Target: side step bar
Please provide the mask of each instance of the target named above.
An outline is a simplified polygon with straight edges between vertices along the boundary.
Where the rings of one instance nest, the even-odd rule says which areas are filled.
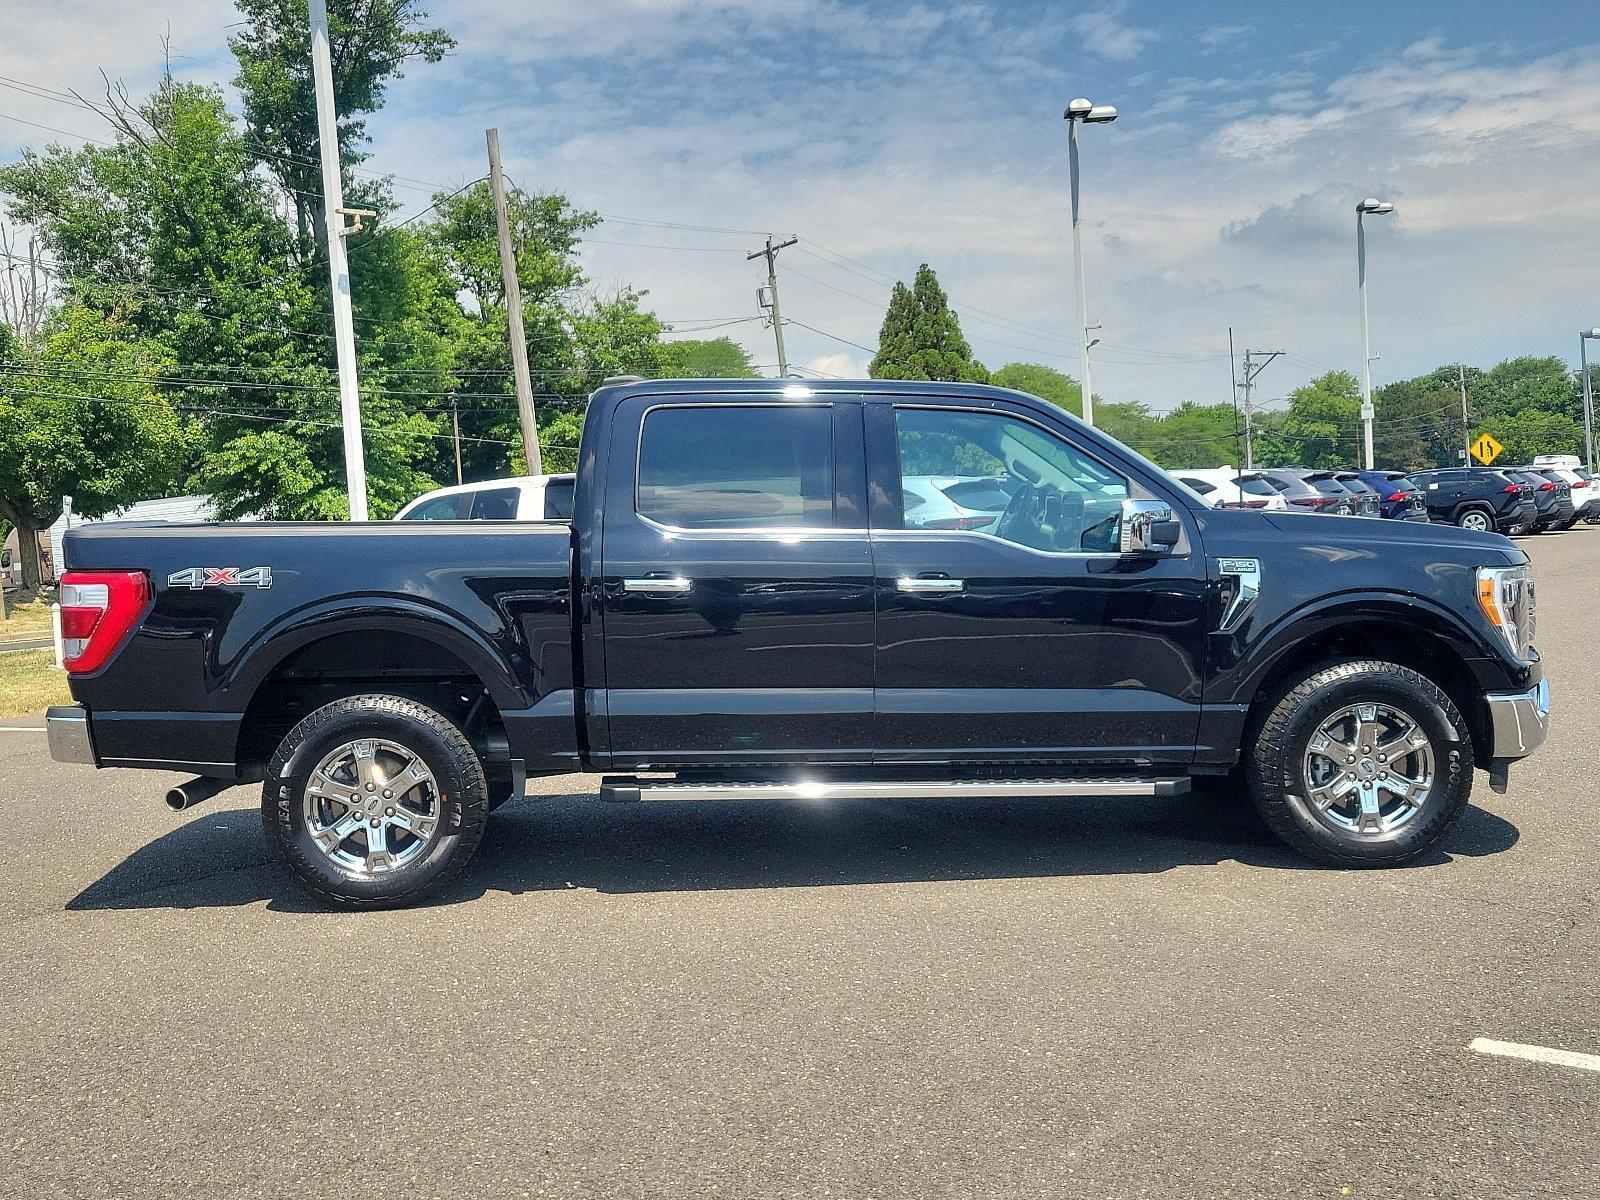
[[[1191,779],[1186,775],[1151,777],[1071,777],[1047,779],[895,780],[809,780],[746,782],[684,782],[642,779],[626,776],[607,776],[601,781],[601,799],[617,802],[700,800],[956,799],[1078,796],[1082,795],[1168,797],[1191,791]]]

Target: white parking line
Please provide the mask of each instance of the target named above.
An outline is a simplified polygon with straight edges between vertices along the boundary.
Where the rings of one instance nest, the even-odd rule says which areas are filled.
[[[1600,1071],[1600,1055],[1582,1053],[1532,1045],[1501,1041],[1480,1037],[1474,1039],[1469,1045],[1469,1049],[1482,1054],[1517,1058],[1552,1065],[1564,1066],[1587,1070]]]
[[[0,733],[44,733],[47,731],[42,727],[0,727]]]

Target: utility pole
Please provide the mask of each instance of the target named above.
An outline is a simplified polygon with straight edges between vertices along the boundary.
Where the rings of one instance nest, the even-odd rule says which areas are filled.
[[[1592,475],[1595,471],[1596,465],[1594,427],[1594,399],[1590,367],[1587,360],[1587,340],[1600,340],[1600,328],[1594,328],[1580,332],[1580,352],[1585,428],[1585,457],[1587,468]]]
[[[334,100],[326,0],[309,0],[312,63],[320,157],[340,398],[341,419],[350,520],[368,520],[367,494],[349,270],[345,242],[346,231],[344,210],[337,124]],[[360,229],[360,214],[353,229]]]
[[[1244,412],[1246,469],[1254,469],[1253,442],[1253,392],[1256,377],[1276,358],[1282,355],[1285,351],[1248,351],[1244,352]]]
[[[463,483],[461,440],[458,405],[456,401],[452,400],[452,419],[455,459],[455,470],[458,486]]]
[[[798,238],[794,236],[783,242],[775,244],[772,236],[768,235],[764,249],[755,251],[747,255],[747,262],[763,256],[767,261],[768,279],[764,296],[762,289],[758,289],[758,302],[762,307],[770,309],[772,324],[775,334],[779,373],[780,377],[788,377],[788,367],[779,299],[776,271],[776,263],[778,252],[797,243]]]
[[[508,314],[509,336],[522,439],[528,475],[542,475],[542,463],[538,438],[522,313],[520,286],[511,236],[497,127],[486,130],[491,187],[499,240],[499,255]]]
[[[1463,445],[1462,460],[1464,466],[1470,462],[1470,446],[1471,440],[1468,409],[1468,400],[1464,370],[1464,364],[1458,364],[1458,377],[1459,383],[1463,424]]]

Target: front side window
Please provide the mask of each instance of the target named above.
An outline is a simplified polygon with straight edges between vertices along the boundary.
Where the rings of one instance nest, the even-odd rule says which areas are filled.
[[[420,504],[407,513],[403,519],[409,521],[453,521],[459,518],[462,497],[457,493],[438,497]]]
[[[1032,549],[1055,552],[1116,551],[1119,538],[1122,502],[1129,494],[1127,481],[1057,436],[1032,423],[1000,413],[904,407],[894,410],[905,529],[962,529],[986,533]]]
[[[640,515],[672,528],[734,530],[833,526],[834,495],[831,409],[824,406],[729,405],[725,406],[674,406],[655,409],[646,416],[641,435],[638,472],[637,510]]]

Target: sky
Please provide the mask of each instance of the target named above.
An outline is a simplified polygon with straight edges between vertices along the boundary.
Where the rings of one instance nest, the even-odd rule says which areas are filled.
[[[414,64],[370,123],[372,168],[393,173],[402,217],[485,172],[484,128],[498,126],[510,178],[606,215],[582,253],[596,288],[636,287],[679,331],[732,336],[775,374],[773,336],[755,306],[765,264],[745,258],[770,233],[801,238],[778,259],[789,359],[802,372],[864,375],[892,283],[932,263],[983,363],[1040,362],[1077,374],[1064,107],[1076,95],[1119,108],[1118,121],[1081,130],[1084,241],[1097,395],[1156,408],[1230,400],[1229,326],[1237,350],[1284,350],[1260,376],[1257,396],[1269,402],[1330,367],[1360,373],[1354,203],[1369,194],[1395,203],[1394,215],[1367,219],[1375,384],[1459,361],[1482,366],[1525,353],[1576,360],[1578,329],[1600,325],[1600,43],[1591,0],[1302,4],[1271,0],[1081,4],[952,0],[432,0],[431,14],[460,44],[440,65]],[[234,72],[224,41],[237,15],[225,0],[9,0],[0,45],[0,160],[31,144],[106,135],[89,113],[18,90],[17,82],[99,94],[102,72],[139,93],[167,63],[181,77],[225,82]]]

